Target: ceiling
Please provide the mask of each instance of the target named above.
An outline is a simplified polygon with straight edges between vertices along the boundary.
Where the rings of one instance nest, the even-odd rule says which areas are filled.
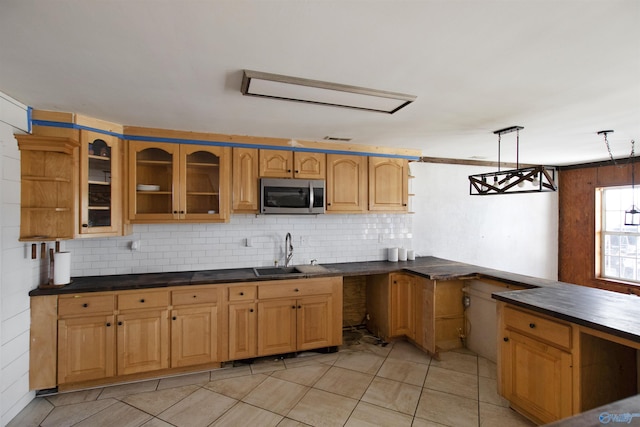
[[[325,136],[351,138],[354,144],[420,149],[424,156],[497,161],[497,138],[492,131],[514,125],[525,126],[520,133],[520,162],[565,165],[608,159],[607,150],[598,130],[613,129],[609,137],[614,157],[628,157],[631,139],[640,139],[640,0],[245,0],[127,0],[2,0],[0,18],[0,91],[36,109],[74,112],[127,125],[300,140],[322,140]],[[243,96],[240,91],[242,69],[246,69],[417,95],[417,101],[394,114],[380,113]],[[502,161],[515,161],[515,133],[502,138]]]

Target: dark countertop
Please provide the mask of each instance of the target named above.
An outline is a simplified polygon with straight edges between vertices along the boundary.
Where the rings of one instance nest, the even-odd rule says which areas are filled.
[[[607,423],[613,426],[627,425],[636,426],[640,425],[640,395],[637,395],[608,404],[546,425],[548,427],[601,427]]]

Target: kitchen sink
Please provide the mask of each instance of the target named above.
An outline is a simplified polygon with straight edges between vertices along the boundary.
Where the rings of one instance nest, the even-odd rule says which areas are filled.
[[[258,267],[252,269],[257,277],[265,276],[294,276],[299,275],[304,276],[311,274],[325,273],[329,271],[323,266],[313,264],[315,265],[303,265],[287,267]]]
[[[276,276],[298,274],[304,274],[295,267],[263,267],[261,268],[253,268],[254,272],[257,276]]]

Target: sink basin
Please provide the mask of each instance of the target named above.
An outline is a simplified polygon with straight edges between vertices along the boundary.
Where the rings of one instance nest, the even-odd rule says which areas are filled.
[[[253,268],[254,272],[257,276],[276,276],[298,274],[302,274],[302,272],[295,267],[263,267],[261,268]]]
[[[256,276],[284,276],[291,275],[289,276],[301,275],[303,276],[313,274],[325,273],[329,271],[323,266],[313,264],[315,265],[302,265],[287,267],[262,267],[252,268]]]

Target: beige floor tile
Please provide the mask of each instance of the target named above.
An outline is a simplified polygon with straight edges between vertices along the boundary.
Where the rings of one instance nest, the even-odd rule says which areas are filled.
[[[157,416],[159,418],[176,426],[181,427],[192,427],[207,426],[218,418],[238,401],[206,389],[199,389],[184,399]]]
[[[357,352],[351,353],[347,352],[345,353],[341,353],[339,357],[334,364],[334,366],[369,374],[375,374],[385,360],[384,358],[374,354],[363,352]]]
[[[312,364],[316,364],[320,363],[328,365],[332,365],[337,359],[339,355],[337,352],[333,353],[325,353],[327,354],[320,353],[306,352],[300,354],[296,357],[284,359],[284,363],[287,368],[302,366]]]
[[[509,406],[509,402],[498,394],[497,389],[497,380],[483,377],[478,377],[479,401],[499,406],[507,407]]]
[[[243,365],[241,366],[233,367],[229,367],[213,370],[210,373],[210,381],[218,380],[235,377],[247,375],[251,375],[251,365]]]
[[[431,366],[429,369],[424,385],[425,388],[444,392],[476,400],[478,400],[478,376]]]
[[[44,427],[54,427],[71,426],[117,403],[118,401],[114,399],[103,399],[95,401],[80,403],[62,406],[54,408],[41,424]]]
[[[246,403],[271,411],[284,416],[294,407],[307,391],[309,387],[304,386],[275,378],[268,377],[246,396],[242,400]]]
[[[278,427],[308,427],[308,424],[305,424],[298,421],[287,418],[284,418],[278,425]]]
[[[416,417],[453,427],[478,427],[478,401],[433,390],[424,389],[419,402],[415,415]],[[509,424],[503,424],[504,427]]]
[[[452,351],[440,353],[440,360],[432,360],[430,367],[436,367],[474,375],[478,374],[478,368],[477,355],[463,353]]]
[[[117,403],[95,414],[79,423],[74,425],[76,427],[87,427],[108,426],[113,425],[114,420],[117,420],[118,427],[137,427],[153,418],[152,416],[146,413],[121,402],[117,402]]]
[[[403,414],[363,402],[359,402],[344,427],[411,427],[412,423],[413,417],[409,415]]]
[[[172,425],[164,421],[157,418],[152,418],[152,419],[141,425],[143,426],[140,427],[173,427]]]
[[[494,379],[498,378],[497,377],[497,367],[496,363],[478,355],[478,376]]]
[[[212,424],[211,427],[244,426],[255,426],[266,427],[277,426],[283,417],[274,413],[240,402],[239,402]]]
[[[311,365],[308,365],[290,368],[280,371],[273,372],[270,376],[303,385],[311,386],[321,378],[327,371],[330,367],[329,365],[319,364],[315,364]]]
[[[446,425],[442,424],[432,421],[424,419],[418,418],[414,418],[413,422],[412,427],[442,427]],[[502,426],[505,427],[509,427],[507,426]]]
[[[103,390],[99,388],[97,389],[93,389],[77,391],[73,392],[61,393],[55,395],[47,396],[46,399],[51,403],[56,406],[60,406],[65,405],[85,402],[97,400],[98,397]]]
[[[514,427],[532,427],[536,425],[513,410],[507,407],[498,406],[482,402],[480,402],[480,427],[501,427],[505,426]]]
[[[390,352],[389,353],[389,358],[402,360],[429,365],[431,361],[431,357],[426,353],[422,351],[417,348],[412,344],[406,341],[401,340],[394,342]]]
[[[315,389],[311,389],[295,406],[288,414],[287,417],[310,425],[319,427],[330,426],[343,426],[352,412],[358,402],[357,400],[348,398],[324,391]]]
[[[272,372],[286,369],[283,359],[266,360],[261,360],[251,364],[251,371],[253,374],[266,373],[270,373]]]
[[[385,361],[379,370],[377,376],[402,382],[419,386],[421,387],[423,384],[427,375],[428,365],[389,357]]]
[[[6,427],[38,427],[41,423],[54,408],[54,407],[49,401],[44,398],[35,398],[27,406],[8,423]]]
[[[420,387],[378,377],[375,377],[362,398],[362,401],[407,414],[413,415],[419,400],[421,392]]]
[[[152,380],[150,381],[146,381],[112,386],[104,388],[98,398],[101,399],[119,397],[151,391],[155,391],[160,380]]]
[[[169,388],[178,387],[189,385],[204,385],[210,381],[210,371],[197,373],[177,376],[165,378],[161,379],[158,385],[157,389],[161,390]]]
[[[246,396],[250,392],[254,389],[267,378],[267,375],[261,374],[254,375],[250,374],[237,377],[229,378],[213,381],[203,386],[208,389],[232,398],[240,400]]]
[[[314,384],[314,388],[319,389],[355,399],[360,399],[366,391],[374,377],[373,375],[333,366]]]
[[[193,385],[188,385],[186,386],[131,395],[119,399],[126,403],[152,415],[157,415],[188,396],[197,390],[199,386]]]

